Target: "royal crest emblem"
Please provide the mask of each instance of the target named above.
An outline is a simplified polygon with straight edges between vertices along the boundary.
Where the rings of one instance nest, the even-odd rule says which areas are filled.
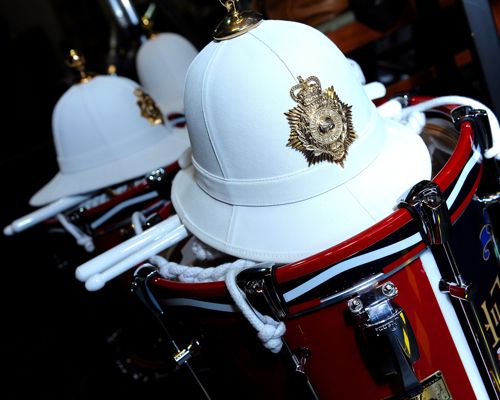
[[[319,79],[313,75],[304,80],[299,76],[299,84],[293,86],[290,91],[290,96],[298,105],[285,113],[291,129],[291,133],[287,145],[303,153],[310,166],[323,161],[335,163],[343,167],[348,154],[348,149],[357,137],[352,125],[351,106],[344,103],[340,100],[332,86],[323,91]]]
[[[137,98],[137,103],[141,111],[141,115],[147,119],[152,125],[164,125],[164,119],[163,115],[161,111],[152,98],[145,92],[140,88],[135,88],[134,93]]]

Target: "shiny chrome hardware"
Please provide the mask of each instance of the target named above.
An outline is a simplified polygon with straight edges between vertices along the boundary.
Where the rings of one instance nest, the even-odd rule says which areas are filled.
[[[287,314],[287,309],[286,304],[276,289],[274,274],[274,264],[270,262],[262,264],[260,268],[249,268],[244,270],[238,274],[236,280],[238,285],[243,291],[252,307],[261,313],[273,316],[281,320],[285,318]]]
[[[311,356],[311,352],[308,348],[304,347],[300,347],[302,348],[297,349],[293,355],[293,358],[296,365],[295,370],[297,372],[305,375],[306,373],[306,365],[308,361]]]
[[[496,193],[487,194],[479,196],[478,195],[474,195],[473,199],[483,204],[488,205],[498,203],[500,200],[500,192],[494,192]]]
[[[452,116],[455,126],[459,129],[460,125],[467,121],[471,124],[474,131],[474,136],[478,143],[483,154],[487,150],[493,146],[493,137],[487,111],[482,109],[474,109],[469,106],[462,106],[452,110]],[[495,158],[489,159],[484,157],[483,162],[483,175],[479,186],[474,196],[474,200],[487,205],[498,203],[500,200],[500,166]]]
[[[163,181],[166,175],[166,171],[162,168],[159,168],[152,171],[148,174],[146,178],[148,182],[154,183],[158,182],[158,183]]]
[[[179,366],[183,364],[191,358],[193,354],[197,352],[201,347],[200,343],[197,339],[193,339],[186,348],[182,349],[180,349],[176,352],[173,355],[174,360]]]
[[[415,220],[419,225],[419,229],[423,239],[427,245],[431,245],[447,243],[451,235],[451,221],[445,199],[438,185],[433,182],[424,180],[418,183],[410,190],[405,199],[399,203],[399,207],[405,208],[411,213]]]
[[[480,312],[474,302],[469,300],[469,294],[473,289],[470,284],[466,283],[457,264],[450,244],[451,228],[451,221],[446,203],[438,186],[430,181],[422,181],[413,187],[405,201],[400,203],[400,206],[408,209],[419,226],[425,243],[429,245],[435,255],[440,253],[443,257],[444,263],[438,265],[443,278],[439,284],[439,289],[449,294],[452,299],[457,299],[457,304],[471,332],[491,384],[491,388],[497,398],[500,398],[500,391],[498,387],[500,380],[500,370],[497,356],[492,350],[488,342],[479,316]],[[469,117],[473,115],[484,117],[482,110],[474,110],[470,108],[460,108],[455,114],[463,113],[463,118],[471,118],[471,124],[476,124],[475,129],[483,129],[486,125],[480,119]],[[483,140],[483,144],[488,144],[488,137],[477,140]],[[496,182],[492,187],[499,187]],[[483,136],[479,131],[479,136]],[[496,174],[496,179],[500,175]]]
[[[358,331],[359,343],[370,356],[369,368],[377,375],[389,379],[392,375],[398,378],[404,391],[401,395],[413,397],[421,394],[423,389],[412,367],[419,357],[418,346],[411,325],[402,308],[392,300],[398,295],[398,289],[392,282],[388,281],[363,293],[349,300],[347,304]]]

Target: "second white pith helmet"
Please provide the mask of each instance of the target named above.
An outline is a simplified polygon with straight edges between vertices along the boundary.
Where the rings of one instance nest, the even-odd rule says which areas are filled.
[[[154,101],[137,83],[124,77],[108,76],[97,76],[89,81],[75,84],[62,95],[55,106],[52,117],[52,129],[59,170],[55,177],[31,198],[30,205],[41,206],[64,197],[91,192],[141,176],[155,169],[173,163],[190,146],[186,131],[171,128],[165,121]]]

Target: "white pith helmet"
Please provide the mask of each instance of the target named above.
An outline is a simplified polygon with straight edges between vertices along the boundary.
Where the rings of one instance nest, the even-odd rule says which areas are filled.
[[[383,120],[367,96],[348,61],[335,44],[319,31],[307,25],[288,21],[268,20],[234,39],[212,42],[203,49],[190,66],[186,80],[185,109],[193,155],[193,165],[183,169],[175,177],[172,189],[172,200],[177,213],[187,229],[204,242],[218,250],[234,256],[258,261],[293,262],[337,244],[368,228],[394,211],[400,196],[415,183],[431,177],[431,160],[423,140],[398,123]]]
[[[57,175],[30,199],[31,206],[41,206],[64,197],[90,192],[123,182],[143,175],[157,168],[172,164],[190,146],[186,130],[172,128],[166,124],[161,113],[152,100],[137,83],[127,78],[114,76],[97,76],[89,81],[76,84],[67,90],[57,102],[52,115],[52,130],[59,168]]]
[[[185,79],[189,65],[198,53],[197,49],[185,38],[179,34],[168,32],[164,32],[153,36],[141,45],[136,56],[136,68],[140,83],[155,100],[166,116],[173,113],[184,113],[184,108],[183,103]]]

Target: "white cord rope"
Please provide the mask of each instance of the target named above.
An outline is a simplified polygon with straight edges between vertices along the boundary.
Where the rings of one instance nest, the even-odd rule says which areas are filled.
[[[283,344],[281,338],[287,329],[282,321],[276,321],[269,316],[261,314],[249,305],[244,294],[239,288],[236,282],[236,278],[237,274],[245,269],[253,267],[258,264],[254,261],[239,259],[233,262],[222,264],[216,267],[210,267],[206,268],[194,266],[183,265],[173,262],[168,261],[164,257],[157,255],[150,258],[149,262],[158,268],[158,271],[161,276],[167,279],[188,283],[198,283],[207,282],[224,281],[233,300],[242,313],[256,331],[258,336],[265,347],[274,353],[278,353],[281,349]],[[193,242],[193,251],[198,253],[203,260],[210,260],[215,258],[221,253],[198,241]],[[143,232],[142,225],[146,219],[141,212],[134,212],[132,216],[133,227],[137,235]]]
[[[402,123],[413,132],[413,133],[418,135],[421,134],[426,123],[426,118],[424,112],[414,111],[408,115]]]
[[[243,270],[250,267],[241,267],[228,270],[225,280],[226,285],[229,292],[235,303],[245,317],[257,332],[259,338],[267,349],[274,353],[278,353],[281,349],[283,344],[281,337],[285,334],[286,330],[285,324],[281,321],[277,321],[269,316],[260,313],[252,307],[249,304],[244,294],[236,283],[236,276]]]
[[[150,262],[158,267],[160,275],[168,279],[188,283],[215,282],[224,280],[229,270],[236,269],[243,269],[254,266],[256,263],[252,261],[240,259],[233,262],[220,264],[219,266],[206,268],[194,266],[189,266],[171,262],[160,256],[155,256],[150,258]]]
[[[78,245],[83,246],[88,253],[95,251],[95,246],[93,242],[92,237],[88,235],[83,232],[75,225],[62,213],[57,214],[57,219],[67,232],[71,234],[76,240]]]
[[[394,116],[403,121],[407,120],[414,112],[422,112],[436,107],[453,104],[470,106],[476,109],[482,109],[486,111],[490,125],[492,134],[493,144],[490,149],[485,149],[485,158],[495,158],[500,159],[500,128],[498,120],[493,112],[483,104],[473,99],[467,97],[451,95],[452,96],[445,96],[439,97],[411,106],[402,109],[399,115]]]
[[[217,250],[203,243],[197,239],[195,239],[192,244],[191,249],[193,253],[196,257],[196,259],[204,261],[212,261],[216,259],[224,256],[224,253],[220,252]]]
[[[392,99],[388,101],[377,107],[377,110],[380,116],[384,119],[392,120],[396,121],[401,124],[415,134],[421,134],[426,123],[426,119],[425,115],[422,111],[414,110],[403,116],[403,107],[401,103],[398,99]]]
[[[280,352],[283,344],[281,338],[284,334],[286,330],[285,325],[282,321],[277,321],[267,315],[263,315],[250,306],[244,294],[238,286],[236,282],[236,278],[237,274],[245,269],[254,267],[258,264],[252,261],[240,259],[230,263],[225,263],[216,267],[204,268],[193,266],[188,266],[168,261],[160,256],[154,256],[148,260],[154,265],[158,267],[160,275],[165,278],[187,283],[198,283],[205,282],[224,281],[235,304],[256,331],[259,338],[265,347],[274,353]]]

